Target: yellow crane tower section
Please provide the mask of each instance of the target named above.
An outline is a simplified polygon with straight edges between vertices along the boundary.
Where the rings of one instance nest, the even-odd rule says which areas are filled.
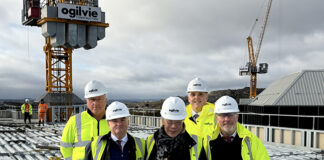
[[[252,31],[254,28],[255,24],[254,24],[250,33],[248,37],[247,38],[249,57],[249,61],[246,65],[245,67],[241,67],[239,73],[241,76],[246,75],[250,75],[250,98],[255,98],[257,93],[257,75],[258,73],[263,74],[267,73],[268,68],[268,64],[266,63],[260,63],[258,68],[257,63],[262,43],[269,15],[272,3],[272,0],[269,0],[267,6],[266,12],[259,37],[257,46],[256,51],[257,52],[254,52],[253,43],[251,35]],[[257,19],[256,19],[255,23],[259,20]]]

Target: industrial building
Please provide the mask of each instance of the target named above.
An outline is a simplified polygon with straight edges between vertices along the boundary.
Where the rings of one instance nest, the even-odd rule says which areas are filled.
[[[253,132],[258,135],[262,140],[270,142],[276,142],[324,149],[324,83],[324,70],[305,70],[300,72],[285,76],[272,83],[254,99],[240,99],[240,108],[243,113],[240,118],[241,123],[249,125],[259,126],[250,128],[256,131]]]

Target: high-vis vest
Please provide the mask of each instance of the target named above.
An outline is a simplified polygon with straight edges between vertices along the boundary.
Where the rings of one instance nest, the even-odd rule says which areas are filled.
[[[214,104],[208,102],[202,107],[202,111],[201,111],[199,116],[196,120],[196,123],[190,119],[192,116],[192,111],[191,104],[187,105],[186,108],[187,116],[184,121],[184,122],[186,126],[186,131],[190,134],[192,134],[197,135],[201,137],[205,137],[207,135],[211,135],[214,130],[216,126],[216,120],[214,110]]]
[[[105,150],[105,148],[107,144],[107,139],[102,139],[103,136],[100,136],[95,138],[91,145],[92,155],[94,160],[99,160],[101,159],[103,154]],[[145,150],[145,140],[142,139],[137,137],[128,136],[129,139],[132,138],[134,139],[136,146],[136,160],[144,160]]]
[[[238,122],[237,123],[237,130],[236,130],[239,137],[242,138],[242,142],[241,155],[243,160],[270,160],[269,156],[261,140],[242,125]],[[219,136],[220,130],[219,124],[217,124],[215,132],[210,136],[206,136],[203,141],[205,141],[203,143],[208,160],[212,160],[210,146],[210,141],[215,140]],[[217,159],[217,156],[216,158],[213,159]]]
[[[32,105],[30,104],[28,104],[28,107],[27,107],[26,106],[25,102],[23,105],[22,103],[21,110],[23,115],[25,112],[28,112],[29,110],[29,115],[32,115]],[[28,108],[28,110],[26,111],[27,108]]]
[[[60,150],[62,154],[65,159],[77,159],[77,160],[86,158],[84,157],[87,150],[88,151],[90,152],[91,148],[91,141],[98,136],[101,136],[107,134],[110,130],[108,126],[107,121],[104,119],[100,120],[99,122],[86,111],[84,111],[72,117],[71,116],[67,123],[63,131]]]
[[[194,140],[196,143],[196,145],[192,146],[189,151],[190,153],[190,160],[198,160],[201,151],[203,146],[202,147],[203,143],[202,138],[201,138],[196,135],[189,134]],[[155,144],[154,134],[153,134],[149,136],[146,141],[146,145],[147,155],[146,160],[148,160],[150,157],[152,151]]]
[[[41,113],[46,113],[48,107],[47,104],[43,103],[45,104],[41,104],[41,102],[38,106],[38,112]]]

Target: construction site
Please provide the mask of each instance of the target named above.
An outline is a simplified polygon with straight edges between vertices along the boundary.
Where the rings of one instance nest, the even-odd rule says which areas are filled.
[[[7,160],[24,160],[63,159],[60,149],[61,138],[64,127],[70,117],[87,110],[86,101],[74,92],[72,84],[72,53],[82,48],[86,51],[96,48],[99,41],[106,37],[106,31],[110,26],[106,19],[107,13],[101,9],[98,0],[24,0],[21,12],[21,24],[27,27],[40,27],[43,40],[43,50],[45,57],[46,82],[45,93],[34,99],[29,99],[33,112],[31,119],[31,123],[25,122],[21,107],[25,99],[5,99],[0,101],[0,159]],[[261,47],[264,38],[272,4],[272,0],[268,0],[261,24],[261,31],[257,33],[257,45],[255,50],[252,39],[253,30],[258,26],[259,18],[255,21],[247,38],[247,48],[249,60],[245,66],[239,68],[239,76],[249,76],[249,93],[248,97],[232,95],[237,101],[239,105],[239,122],[259,138],[264,143],[271,160],[324,160],[324,69],[308,69],[302,70],[297,73],[291,73],[273,81],[261,92],[257,93],[257,74],[268,74],[268,63],[259,63],[258,59],[261,54]],[[129,128],[130,134],[145,139],[162,126],[162,119],[159,113],[163,100],[150,102],[143,102],[125,103],[129,108],[131,114]],[[45,124],[41,126],[38,117],[38,105],[43,98],[48,107],[46,114]],[[213,103],[222,95],[214,95],[210,92],[208,102]],[[183,99],[188,104],[186,95]]]

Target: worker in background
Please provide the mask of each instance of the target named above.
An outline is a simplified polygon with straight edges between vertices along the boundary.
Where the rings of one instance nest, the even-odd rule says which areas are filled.
[[[196,135],[190,134],[186,131],[186,127],[183,121],[186,117],[185,105],[182,99],[178,97],[168,97],[163,103],[162,108],[160,112],[162,117],[162,127],[153,134],[148,137],[146,141],[146,149],[147,151],[146,160],[198,160],[202,160],[207,158],[202,147],[202,139]]]
[[[22,103],[21,109],[22,113],[24,116],[24,122],[26,125],[26,119],[28,118],[30,125],[31,123],[32,110],[32,106],[29,102],[29,99],[25,99],[25,103],[23,105]]]
[[[107,103],[107,97],[106,99],[107,90],[104,85],[100,81],[92,80],[86,84],[84,91],[85,91],[85,95],[87,107],[87,110],[75,115],[70,117],[63,131],[60,150],[62,154],[65,159],[85,159],[85,154],[91,152],[91,142],[96,136],[100,136],[105,135],[109,132],[109,128],[107,123],[105,119],[105,110]]]
[[[207,102],[208,98],[208,92],[206,83],[201,79],[199,78],[194,78],[194,79],[190,81],[187,87],[188,100],[190,104],[186,106],[187,118],[183,121],[186,125],[186,129],[188,133],[197,135],[203,137],[207,135],[211,135],[216,126],[214,110],[214,105],[211,103]]]
[[[38,106],[39,122],[38,126],[40,126],[41,122],[42,123],[44,127],[46,113],[48,108],[47,104],[45,102],[44,104],[44,99],[41,99],[40,104]]]
[[[223,96],[215,102],[215,109],[217,124],[215,132],[210,136],[206,136],[204,139],[204,146],[206,154],[209,160],[223,159],[227,159],[260,160],[268,160],[270,159],[266,150],[263,144],[258,137],[253,134],[242,125],[238,121],[238,116],[239,110],[237,102],[231,97],[227,96]]]
[[[114,160],[144,160],[145,148],[145,140],[135,137],[134,137],[127,132],[129,124],[129,120],[128,118],[130,115],[129,111],[126,105],[122,103],[115,101],[108,106],[106,112],[106,119],[111,132],[103,136],[98,136],[100,137],[94,139],[92,143],[92,158],[95,160],[107,160],[105,159]]]

